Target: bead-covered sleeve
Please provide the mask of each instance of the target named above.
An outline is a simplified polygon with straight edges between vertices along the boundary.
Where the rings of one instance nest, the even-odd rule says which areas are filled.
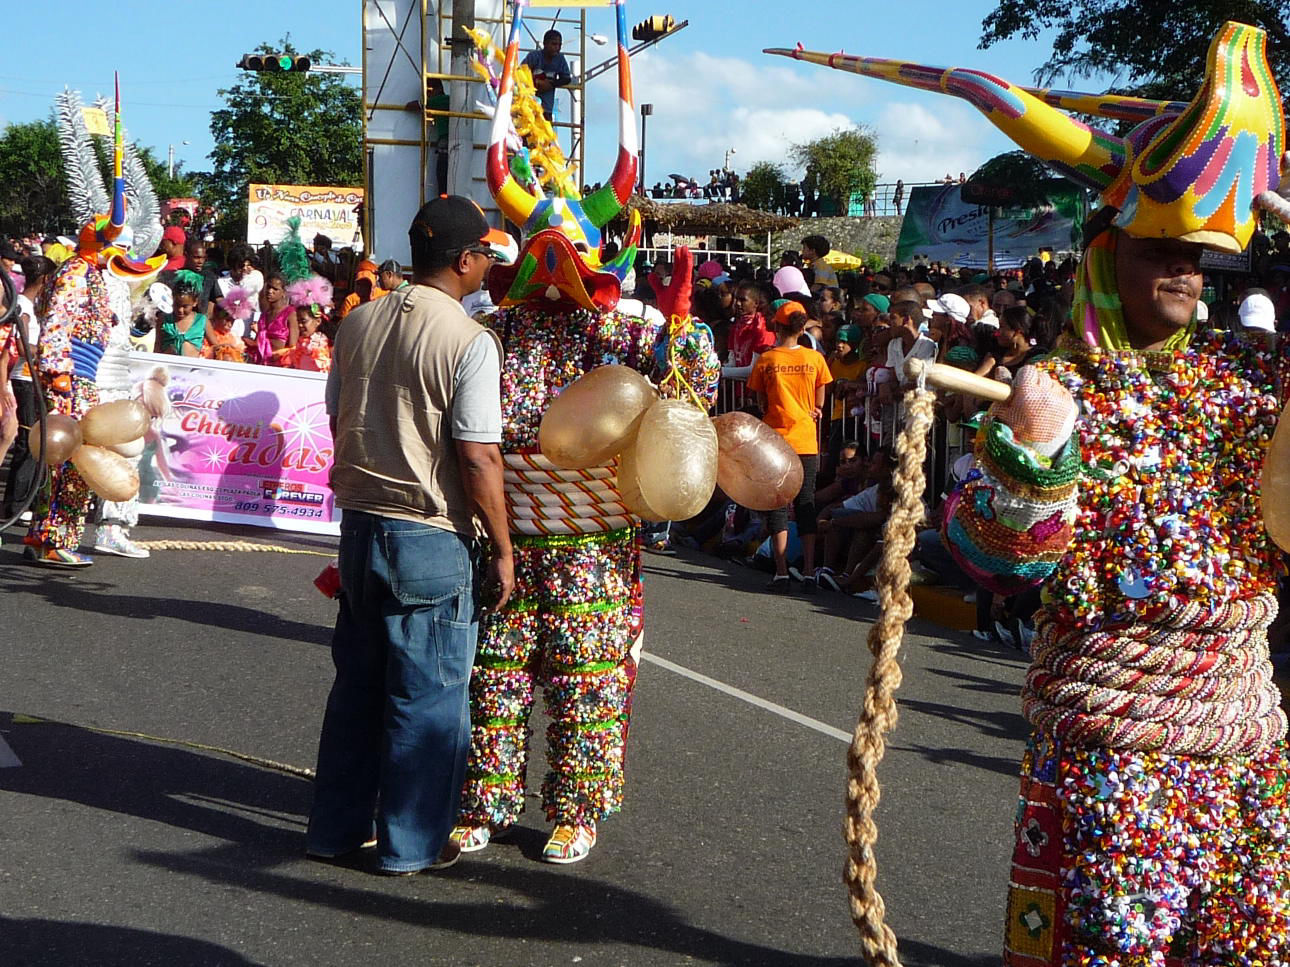
[[[657,368],[656,379],[662,393],[667,397],[688,398],[684,388],[687,384],[704,406],[709,409],[715,404],[721,372],[720,360],[715,350],[712,333],[708,326],[691,317],[680,326],[661,326],[654,354]],[[670,375],[675,369],[675,376]]]
[[[1039,585],[1051,575],[1071,542],[1080,465],[1078,434],[1071,437],[1049,458],[1013,438],[1012,430],[1002,422],[990,419],[983,425],[976,443],[975,466],[948,500],[943,515],[942,536],[956,561],[980,586],[1006,596]]]

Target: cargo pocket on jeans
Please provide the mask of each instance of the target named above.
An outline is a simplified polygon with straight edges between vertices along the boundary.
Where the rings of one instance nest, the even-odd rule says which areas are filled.
[[[474,626],[471,622],[454,620],[447,609],[434,617],[435,637],[440,682],[445,685],[456,685],[464,683],[469,677],[473,663],[475,646]]]

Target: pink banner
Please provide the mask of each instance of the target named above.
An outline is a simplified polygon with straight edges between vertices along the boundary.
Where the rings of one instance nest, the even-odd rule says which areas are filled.
[[[154,402],[153,409],[164,413],[154,420],[140,464],[140,512],[154,516],[219,521],[314,533],[339,534],[339,515],[327,482],[334,450],[324,403],[325,374],[146,353],[131,354],[130,369],[136,395]]]

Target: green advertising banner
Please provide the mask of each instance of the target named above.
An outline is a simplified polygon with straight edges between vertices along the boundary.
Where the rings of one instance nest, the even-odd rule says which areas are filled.
[[[916,187],[911,190],[897,245],[897,261],[908,265],[917,256],[949,264],[985,266],[989,244],[989,208],[962,202],[959,183]],[[999,267],[1015,266],[1036,255],[1043,248],[1059,251],[1078,250],[1080,229],[1086,216],[1084,192],[1068,183],[1057,182],[1049,195],[1049,204],[1031,209],[996,208],[993,230],[995,263]]]

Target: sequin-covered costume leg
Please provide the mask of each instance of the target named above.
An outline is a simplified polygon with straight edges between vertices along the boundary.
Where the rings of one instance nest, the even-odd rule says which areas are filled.
[[[1202,967],[1244,963],[1286,966],[1288,953],[1282,942],[1290,933],[1290,803],[1286,794],[1290,767],[1284,743],[1251,757],[1207,757],[1069,748],[1038,732],[1025,753],[1006,927],[1005,964],[1012,967]]]
[[[553,721],[548,731],[548,772],[541,789],[547,818],[574,825],[604,818],[621,808],[624,781],[623,760],[635,667],[630,651],[640,631],[639,548],[632,528],[607,533],[514,538],[516,561],[516,591],[506,610],[490,620],[481,637],[471,684],[473,739],[460,824],[504,826],[514,821],[523,808],[529,713],[536,679],[545,687],[545,707]]]
[[[51,470],[48,480],[38,496],[33,510],[34,520],[23,542],[29,545],[76,551],[82,539],[92,492],[74,466],[69,461]],[[46,394],[48,410],[79,418],[99,402],[97,384],[92,380],[73,375],[69,379],[72,388],[66,393],[50,388]]]

